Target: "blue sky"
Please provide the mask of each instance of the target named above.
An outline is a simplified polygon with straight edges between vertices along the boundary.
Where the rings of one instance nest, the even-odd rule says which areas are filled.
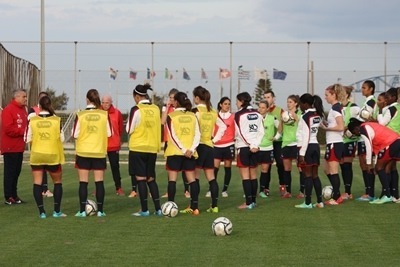
[[[246,1],[238,0],[175,0],[171,1],[151,0],[144,1],[128,0],[61,0],[53,1],[45,0],[46,36],[46,41],[141,42],[266,42],[385,42],[400,42],[400,20],[398,13],[400,1],[392,0],[379,1],[349,0],[324,1],[318,0],[250,0]],[[40,0],[20,0],[16,1],[0,0],[0,22],[3,26],[0,31],[0,41],[40,41]],[[279,51],[275,50],[257,62],[256,49],[251,56],[244,54],[239,62],[235,62],[233,69],[240,64],[244,64],[247,70],[251,70],[255,67],[266,68],[270,71],[274,67],[290,71],[304,70],[304,66],[292,62],[298,49],[304,51],[304,47],[293,49],[289,47],[284,49],[285,55],[278,57]],[[365,71],[361,76],[375,75],[376,69],[382,70],[382,61],[379,57],[383,54],[381,46],[371,46],[359,48],[366,51],[350,61],[344,56],[336,65],[343,64],[343,69],[350,73],[354,69]],[[202,67],[213,69],[220,67],[227,67],[226,55],[222,63],[216,63],[209,59],[209,65],[196,63],[196,58],[186,62],[184,58],[174,58],[182,63],[157,62],[160,71],[167,67],[172,70],[186,68],[193,78],[193,70],[198,70]],[[332,69],[336,70],[340,67],[331,67],[322,60],[325,56],[321,55],[316,58],[316,66],[322,69],[319,78],[327,85],[337,78],[349,83],[359,78],[355,75],[335,73],[332,77],[327,74]],[[277,80],[274,85],[278,90],[279,105],[284,105],[286,96],[295,88],[304,88],[304,78],[294,82],[295,74],[289,72],[286,85]],[[126,72],[131,65],[123,61],[123,55],[116,52],[119,61],[102,62],[93,60],[93,66],[88,66],[80,61],[82,69],[100,70],[107,69],[109,65]],[[39,67],[38,54],[20,44],[6,43],[6,48],[17,55],[29,59]],[[51,77],[51,72],[57,69],[71,69],[71,64],[59,68],[60,62],[53,59],[48,47],[49,54],[46,58],[47,69],[50,73],[45,77]],[[398,54],[389,69],[400,70]],[[135,62],[137,68],[144,69],[149,66],[148,62],[141,64]],[[69,90],[67,86],[54,84],[47,82],[61,90]],[[341,51],[342,47],[332,45],[331,51]],[[371,55],[370,62],[362,61],[370,51]],[[175,84],[163,83],[164,91]],[[327,62],[334,62],[334,59],[327,58]],[[254,87],[254,81],[247,86]],[[188,84],[188,88],[193,88],[193,84]],[[190,48],[184,47],[182,53]],[[313,54],[319,54],[315,48]],[[120,90],[125,90],[122,83]],[[399,50],[397,45],[394,53]],[[327,54],[325,49],[321,54]],[[164,75],[158,72],[158,77]],[[85,83],[83,87],[91,85]],[[369,69],[372,64],[375,68]],[[104,87],[112,87],[108,84]]]

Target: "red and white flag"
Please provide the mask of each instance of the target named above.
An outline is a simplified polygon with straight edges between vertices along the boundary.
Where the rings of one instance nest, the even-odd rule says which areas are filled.
[[[228,69],[224,69],[220,68],[220,72],[219,77],[221,79],[225,79],[231,77],[231,73]]]

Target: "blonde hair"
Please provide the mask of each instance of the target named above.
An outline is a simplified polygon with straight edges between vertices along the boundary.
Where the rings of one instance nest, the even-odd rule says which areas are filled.
[[[347,92],[346,88],[342,85],[337,83],[327,87],[326,90],[330,92],[330,93],[335,95],[338,102],[343,103],[347,98]]]

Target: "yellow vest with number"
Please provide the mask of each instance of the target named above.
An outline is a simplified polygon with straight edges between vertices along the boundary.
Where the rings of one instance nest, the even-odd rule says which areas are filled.
[[[199,113],[198,120],[199,118],[199,124],[201,135],[200,139],[200,143],[212,147],[214,146],[212,142],[213,135],[214,129],[218,115],[217,111],[213,109],[212,108],[209,112],[206,107],[202,106],[198,106],[197,109]]]

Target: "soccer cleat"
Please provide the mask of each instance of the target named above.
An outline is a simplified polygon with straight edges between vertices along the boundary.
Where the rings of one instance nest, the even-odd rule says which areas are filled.
[[[329,200],[324,202],[324,204],[329,206],[330,205],[335,206],[341,204],[332,198]]]
[[[371,204],[382,204],[392,202],[392,201],[391,197],[388,197],[385,195],[380,198],[369,202]]]
[[[268,198],[268,196],[264,193],[266,192],[261,191],[263,192],[259,192],[259,196],[262,198]]]
[[[131,198],[135,198],[137,196],[137,192],[136,191],[132,191],[129,195],[128,197]]]
[[[292,197],[291,193],[287,192],[285,192],[282,196],[282,198],[291,198]]]
[[[6,199],[4,203],[7,205],[10,205],[15,204],[15,199],[11,197],[10,196],[7,200]]]
[[[160,210],[158,210],[154,212],[154,215],[159,216],[163,216],[162,211]]]
[[[392,202],[398,204],[400,203],[400,198],[398,198],[392,197]]]
[[[207,209],[207,212],[210,213],[218,213],[219,211],[218,207],[213,207],[215,208],[209,207],[211,208]]]
[[[341,193],[341,198],[344,200],[348,200],[353,199],[353,195],[352,194],[344,193],[342,195]]]
[[[227,191],[223,191],[221,194],[223,198],[224,196],[224,198],[228,197],[228,195]]]
[[[39,218],[42,219],[46,219],[46,217],[47,217],[45,213],[40,213]]]
[[[123,188],[118,188],[116,191],[116,195],[121,196],[125,196],[125,194],[123,190],[121,189]]]
[[[296,195],[297,200],[298,199],[303,199],[305,197],[304,193],[300,192]]]
[[[270,190],[268,189],[264,189],[264,192],[267,197],[269,197],[270,193]]]
[[[185,214],[199,215],[200,213],[198,209],[192,209],[189,207],[183,210],[181,210],[178,212]]]
[[[243,205],[238,206],[239,209],[251,209],[255,208],[256,204],[255,206],[255,203],[252,203],[248,205],[245,203],[241,204]]]
[[[15,202],[14,204],[22,204],[26,203],[26,202],[22,200],[17,196],[18,197],[14,198]]]
[[[97,217],[105,217],[106,216],[105,212],[99,211],[97,213]]]
[[[132,216],[141,217],[146,217],[150,215],[150,212],[148,211],[140,211],[133,213]]]
[[[339,204],[342,204],[343,203],[343,199],[340,195],[339,198],[335,201]]]
[[[282,196],[286,193],[286,189],[285,185],[281,185],[279,186],[280,196]]]
[[[313,207],[316,208],[324,208],[324,203],[322,202],[317,203],[313,204]]]
[[[168,198],[168,193],[165,193],[165,194],[160,197],[162,198]]]
[[[301,203],[303,204],[295,205],[295,208],[310,209],[314,208],[312,207],[314,206],[310,203],[311,204],[306,204],[305,202]]]
[[[66,217],[68,216],[60,211],[61,212],[56,212],[54,210],[52,216],[55,218],[59,218]]]
[[[53,197],[53,193],[49,190],[42,192],[42,196],[45,197]]]
[[[191,198],[190,192],[189,191],[185,191],[184,195],[186,199],[187,198]],[[167,196],[168,198],[168,195]]]
[[[356,200],[359,201],[372,201],[370,196],[367,194],[363,194],[363,195],[357,198]]]
[[[208,191],[205,196],[205,197],[210,198],[211,197],[211,193],[212,192]]]
[[[86,212],[84,211],[82,212],[78,211],[75,215],[75,217],[86,217]]]

